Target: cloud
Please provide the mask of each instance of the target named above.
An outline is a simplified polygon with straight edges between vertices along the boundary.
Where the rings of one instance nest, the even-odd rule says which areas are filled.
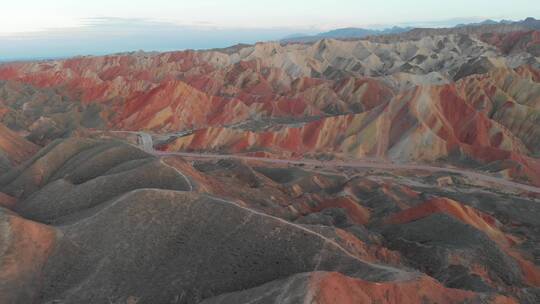
[[[204,49],[225,47],[239,43],[254,43],[260,41],[277,40],[297,31],[296,29],[278,28],[265,29],[247,28],[219,28],[208,22],[203,21],[195,25],[185,25],[169,22],[133,18],[133,19],[109,17],[83,19],[80,26],[60,29],[50,29],[43,31],[0,37],[0,59],[56,58],[80,55],[94,55],[141,50],[150,51],[164,51],[188,49]]]

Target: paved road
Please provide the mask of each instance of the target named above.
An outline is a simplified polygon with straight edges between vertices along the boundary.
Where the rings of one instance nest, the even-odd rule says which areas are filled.
[[[301,160],[294,160],[254,157],[237,155],[221,154],[205,154],[181,152],[167,152],[155,151],[154,154],[163,156],[170,155],[203,159],[233,159],[258,161],[270,163],[296,165],[309,165],[330,168],[342,167],[353,168],[383,169],[386,170],[418,170],[430,172],[439,172],[459,174],[469,178],[487,182],[495,183],[501,185],[526,191],[540,194],[540,188],[533,186],[510,181],[505,179],[467,170],[432,166],[415,164],[404,164],[379,161],[365,161],[361,160],[347,161],[325,161],[309,160],[305,159]]]
[[[152,136],[146,133],[138,133],[140,141],[138,142],[141,144],[142,148],[145,152],[154,153],[153,142]]]
[[[166,152],[154,150],[153,145],[152,137],[149,133],[141,132],[114,131],[118,133],[126,133],[137,134],[140,140],[139,141],[144,151],[160,156],[175,155],[186,157],[204,159],[232,159],[258,161],[263,162],[279,164],[298,165],[308,165],[329,168],[343,167],[352,168],[385,169],[383,170],[418,170],[430,172],[438,172],[459,174],[475,180],[493,183],[529,192],[540,194],[540,188],[535,186],[518,183],[501,178],[463,169],[439,167],[429,165],[411,164],[396,163],[379,160],[355,160],[341,161],[337,160],[323,161],[311,160],[307,159],[297,160],[256,157],[239,155],[223,154],[196,153],[180,152]]]

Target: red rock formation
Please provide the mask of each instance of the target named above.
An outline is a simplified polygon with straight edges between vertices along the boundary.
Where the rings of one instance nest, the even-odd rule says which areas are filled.
[[[365,242],[361,241],[353,235],[341,229],[336,229],[336,233],[339,238],[338,241],[343,244],[344,248],[346,248],[352,253],[364,260],[376,263],[382,263],[390,265],[399,266],[403,262],[401,257],[399,253],[388,249],[379,245],[369,244]]]
[[[444,213],[452,216],[469,225],[470,225],[483,232],[491,239],[499,245],[508,255],[513,257],[518,263],[523,273],[523,277],[526,282],[534,286],[540,286],[540,268],[523,257],[519,250],[512,248],[519,243],[519,238],[505,233],[501,231],[502,225],[494,218],[473,208],[447,198],[435,198],[415,207],[407,209],[399,213],[393,215],[386,220],[386,224],[402,224],[414,221],[428,216],[435,213]]]
[[[30,142],[25,139],[1,124],[0,125],[0,152],[5,155],[14,164],[19,164],[34,155],[34,153],[38,151],[38,146]]]
[[[312,208],[312,212],[317,212],[323,210],[327,208],[342,208],[346,210],[348,215],[354,223],[364,225],[368,223],[370,215],[369,210],[361,205],[350,197],[338,197],[338,198],[326,200],[320,203],[314,208]]]
[[[540,44],[540,31],[519,31],[521,32],[499,33],[487,33],[480,36],[482,40],[495,46],[500,49],[503,53],[508,54],[513,52],[528,51],[537,56],[540,54],[540,51],[537,46]]]
[[[313,292],[314,303],[325,304],[338,303],[343,304],[366,303],[382,303],[386,304],[395,303],[463,303],[469,301],[474,302],[480,300],[479,296],[473,292],[445,288],[433,279],[426,277],[420,277],[416,281],[376,283],[350,278],[338,273],[316,273],[311,277],[310,288]],[[489,300],[488,303],[517,303],[512,299],[501,296],[497,296]]]
[[[14,63],[0,66],[0,80],[29,85],[28,96],[23,94],[16,99],[37,99],[34,91],[54,89],[58,100],[71,100],[81,107],[98,106],[99,115],[93,115],[106,129],[149,130],[156,133],[168,133],[196,129],[195,134],[161,145],[162,150],[211,150],[292,157],[311,156],[318,153],[337,154],[351,158],[372,156],[407,161],[433,161],[449,159],[469,165],[465,160],[494,166],[501,175],[540,185],[538,154],[540,143],[538,113],[540,106],[539,74],[534,53],[540,43],[538,31],[514,32],[500,34],[484,34],[480,39],[498,47],[500,51],[467,35],[434,36],[388,43],[328,40],[304,45],[265,43],[222,51],[189,51],[154,54],[139,53],[98,57],[87,57],[45,62]],[[10,99],[2,103],[2,122],[25,121],[21,127],[42,137],[43,130],[55,129],[56,134],[62,134],[62,128],[82,125],[88,111],[70,112],[68,121],[50,119],[59,113],[48,113],[42,117],[27,114],[43,110],[34,103],[25,103],[26,110],[21,109],[20,101]],[[57,101],[46,109],[68,106]],[[461,79],[457,83],[452,81],[459,73]]]
[[[4,193],[0,192],[0,207],[9,208],[11,208],[16,204],[17,200],[17,199]]]
[[[385,105],[360,114],[352,114],[325,118],[299,126],[275,128],[271,131],[254,132],[228,128],[214,128],[202,129],[189,136],[182,137],[162,148],[173,151],[187,150],[192,151],[224,150],[237,153],[248,151],[265,151],[278,152],[285,156],[290,156],[321,152],[342,154],[352,158],[368,156],[383,157],[411,161],[434,161],[458,153],[483,163],[490,163],[498,161],[511,161],[518,165],[501,168],[510,176],[528,179],[533,184],[540,185],[540,162],[536,159],[527,156],[528,150],[519,137],[524,131],[513,133],[500,123],[489,118],[487,112],[476,110],[470,97],[454,85],[445,85],[419,88],[414,91],[404,93]],[[538,138],[534,137],[530,142],[534,147]],[[530,131],[524,136],[530,136]]]
[[[27,220],[6,211],[0,209],[0,216],[8,218],[2,221],[1,225],[8,225],[3,232],[4,236],[0,237],[4,250],[0,254],[0,258],[2,262],[0,265],[0,280],[3,282],[0,285],[0,303],[29,303],[34,302],[40,287],[41,271],[50,253],[53,250],[56,238],[56,231],[51,227]]]
[[[496,219],[473,208],[463,205],[458,202],[445,198],[435,198],[424,203],[418,206],[407,209],[388,218],[386,222],[388,224],[401,224],[411,222],[438,212],[449,214],[470,225],[488,234],[493,239],[499,242],[506,244],[513,241],[505,235],[499,230],[500,224]]]

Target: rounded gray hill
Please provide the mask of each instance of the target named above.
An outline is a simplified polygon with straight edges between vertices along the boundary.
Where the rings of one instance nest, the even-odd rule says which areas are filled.
[[[336,271],[355,277],[376,281],[414,278],[418,274],[364,262],[353,256],[333,241],[303,227],[215,198],[194,193],[162,190],[136,190],[80,214],[78,218],[72,218],[71,224],[58,227],[61,236],[56,247],[43,271],[44,287],[40,296],[41,303],[109,303],[125,303],[129,297],[138,299],[140,303],[196,303],[204,299],[227,293],[248,289],[296,274],[318,270]]]

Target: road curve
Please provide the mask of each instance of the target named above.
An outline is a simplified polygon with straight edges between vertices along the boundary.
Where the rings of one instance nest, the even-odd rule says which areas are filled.
[[[278,159],[225,154],[206,154],[182,152],[170,152],[154,151],[155,155],[165,156],[170,155],[175,155],[185,157],[209,159],[229,159],[248,160],[279,164],[300,165],[309,165],[330,168],[342,167],[355,168],[381,169],[390,170],[418,170],[430,172],[441,172],[459,174],[470,178],[514,188],[525,191],[540,194],[540,188],[530,185],[523,184],[484,174],[467,170],[414,164],[405,164],[377,161],[365,161],[361,160],[349,161],[337,161],[297,160]]]
[[[458,174],[465,176],[469,178],[513,188],[532,193],[540,194],[540,188],[532,185],[528,185],[481,173],[463,169],[440,167],[428,165],[395,163],[378,160],[355,160],[341,161],[337,160],[321,161],[307,159],[295,160],[259,157],[227,154],[218,154],[179,152],[166,152],[154,150],[152,136],[146,132],[124,131],[113,131],[117,133],[124,133],[135,134],[139,136],[139,143],[144,151],[159,156],[164,156],[173,155],[185,157],[204,159],[232,159],[258,161],[263,162],[279,164],[300,165],[309,165],[330,168],[342,167],[353,168],[383,169],[386,170],[418,170],[430,172],[440,172]]]
[[[153,145],[153,141],[152,136],[146,133],[138,133],[140,141],[139,143],[141,144],[142,148],[145,152],[149,152],[152,153],[154,152]]]

